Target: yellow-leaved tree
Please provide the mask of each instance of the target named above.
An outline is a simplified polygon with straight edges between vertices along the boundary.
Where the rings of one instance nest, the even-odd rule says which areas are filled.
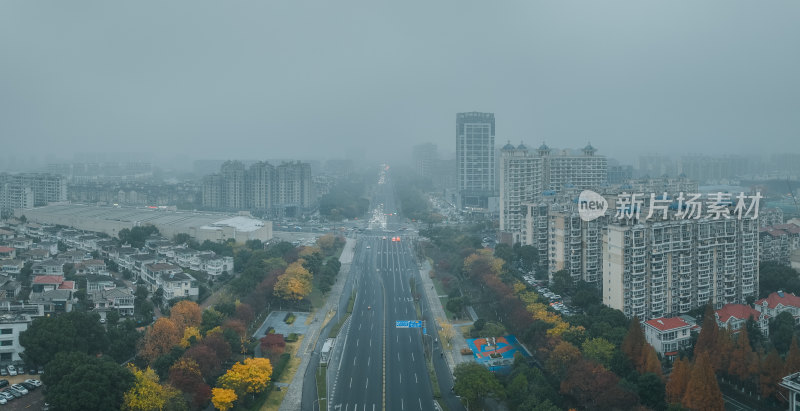
[[[282,299],[300,301],[312,292],[312,276],[310,272],[302,266],[301,262],[294,262],[287,267],[283,274],[279,276],[274,287],[275,294]]]
[[[238,398],[237,394],[232,389],[220,388],[212,388],[212,402],[214,406],[218,409],[222,411],[226,411],[230,410],[233,406],[233,404]]]
[[[244,363],[238,362],[231,367],[224,375],[219,378],[217,383],[219,387],[234,390],[238,396],[246,394],[255,394],[264,390],[270,380],[272,372],[272,367],[270,361],[265,358],[246,358]]]
[[[163,386],[158,382],[158,377],[154,371],[149,367],[144,370],[140,370],[135,365],[130,365],[129,367],[135,378],[134,384],[124,395],[122,409],[128,411],[142,411],[161,410],[166,408],[167,404],[174,404],[179,406],[181,402],[185,401],[179,391],[169,385]]]
[[[187,327],[184,331],[183,337],[180,342],[180,346],[184,348],[188,348],[194,341],[194,343],[198,342],[202,339],[202,335],[200,331],[197,327]]]

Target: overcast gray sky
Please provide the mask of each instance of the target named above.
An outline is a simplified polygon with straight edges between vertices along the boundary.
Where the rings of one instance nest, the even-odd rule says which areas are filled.
[[[563,147],[581,147],[589,141],[604,154],[625,159],[639,153],[736,153],[800,151],[800,2],[793,0],[465,1],[140,1],[52,1],[2,0],[0,8],[0,162],[17,155],[25,159],[70,158],[77,152],[142,152],[187,158],[310,158],[343,157],[349,152],[362,150],[372,157],[408,156],[412,144],[431,141],[445,151],[454,151],[456,111],[488,111],[496,113],[498,145],[509,140]]]

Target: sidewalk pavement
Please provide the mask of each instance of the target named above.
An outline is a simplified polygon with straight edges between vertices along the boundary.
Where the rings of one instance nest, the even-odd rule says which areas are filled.
[[[353,258],[356,240],[348,237],[343,251],[339,259],[342,265],[335,284],[332,288],[324,306],[316,311],[306,334],[296,355],[301,358],[301,362],[297,369],[278,411],[295,411],[301,409],[301,405],[304,379],[311,355],[315,346],[326,315],[338,306],[341,294],[348,276]]]
[[[435,317],[449,322],[453,326],[454,336],[451,342],[451,348],[448,350],[444,350],[444,342],[441,343],[451,374],[459,363],[471,361],[472,357],[461,355],[460,349],[467,346],[466,341],[458,327],[470,324],[470,322],[453,324],[447,317],[432,280],[429,275],[431,268],[429,262],[425,261],[420,272],[420,276],[422,279],[424,293],[428,303],[428,307],[434,312]]]

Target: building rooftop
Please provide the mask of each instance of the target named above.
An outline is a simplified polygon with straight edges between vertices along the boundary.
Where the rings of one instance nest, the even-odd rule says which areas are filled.
[[[658,318],[647,321],[644,323],[655,328],[661,331],[666,331],[686,327],[691,327],[691,325],[679,317],[674,317],[670,318]]]
[[[762,313],[747,305],[741,304],[727,304],[715,312],[720,322],[727,322],[732,317],[739,320],[746,320],[752,316],[754,320],[759,320]]]
[[[780,304],[784,305],[782,306],[800,307],[800,297],[796,296],[792,293],[786,293],[782,291],[778,291],[772,293],[767,297],[756,301],[755,304],[761,306],[766,302],[768,307],[772,309],[776,307]]]

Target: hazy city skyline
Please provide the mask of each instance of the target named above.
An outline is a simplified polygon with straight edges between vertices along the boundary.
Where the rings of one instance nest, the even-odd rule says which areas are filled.
[[[0,161],[73,160],[75,153],[137,152],[164,159],[289,158],[341,158],[363,155],[374,160],[409,160],[411,145],[431,141],[444,153],[454,153],[454,120],[457,112],[480,111],[495,113],[497,124],[496,141],[579,148],[590,142],[604,155],[631,163],[639,153],[767,154],[795,149],[799,132],[800,53],[799,3],[790,1],[761,2],[731,1],[641,3],[636,1],[574,3],[555,2],[467,3],[462,2],[340,5],[295,3],[143,2],[132,3],[4,1],[0,6],[0,135],[5,146]]]

